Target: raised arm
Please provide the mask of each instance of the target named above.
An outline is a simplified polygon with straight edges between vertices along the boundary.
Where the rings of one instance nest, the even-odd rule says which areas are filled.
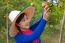
[[[40,22],[42,18],[41,16],[40,19],[30,26],[30,29],[33,30],[37,27]]]
[[[42,15],[40,19],[29,27],[33,30],[37,27],[40,22],[42,18],[46,20],[48,20],[49,14],[49,8],[46,2],[44,3],[42,3]]]

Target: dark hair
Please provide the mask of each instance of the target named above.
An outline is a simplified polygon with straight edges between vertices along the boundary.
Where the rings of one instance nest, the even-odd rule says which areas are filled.
[[[16,25],[16,26],[18,30],[20,31],[20,27],[17,25],[16,24],[19,24],[19,21],[20,23],[21,19],[23,19],[23,18],[25,14],[26,13],[22,13],[18,18],[16,21],[16,23],[15,25]]]
[[[23,20],[23,18],[25,14],[26,13],[22,13],[18,18],[16,21],[17,25],[21,20],[22,18]]]

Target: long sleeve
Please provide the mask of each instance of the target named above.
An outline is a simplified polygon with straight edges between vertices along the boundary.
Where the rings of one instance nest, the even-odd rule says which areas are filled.
[[[31,31],[32,30],[36,29],[36,28],[40,22],[43,17],[44,11],[43,10],[45,9],[42,9],[42,17],[41,15],[40,19],[30,26]]]
[[[16,42],[16,43],[20,43],[29,42],[34,40],[38,38],[39,36],[40,38],[41,33],[42,33],[47,22],[47,21],[42,18],[39,24],[33,32],[32,34],[24,34],[18,33],[14,38]]]
[[[41,16],[40,19],[30,26],[30,29],[33,30],[37,27],[40,22],[42,18]]]

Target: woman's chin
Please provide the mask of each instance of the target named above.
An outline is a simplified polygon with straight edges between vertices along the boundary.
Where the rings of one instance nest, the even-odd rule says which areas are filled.
[[[29,29],[29,26],[25,26],[27,27],[21,27],[24,29]]]
[[[29,29],[29,26],[26,26],[28,27],[24,27],[27,29]]]

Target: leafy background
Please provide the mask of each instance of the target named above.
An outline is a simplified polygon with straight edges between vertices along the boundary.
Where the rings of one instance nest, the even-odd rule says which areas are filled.
[[[0,43],[7,43],[7,30],[9,30],[6,28],[10,28],[6,25],[8,24],[9,26],[8,22],[9,24],[8,19],[8,13],[9,15],[10,11],[15,10],[21,10],[21,11],[25,9],[27,7],[31,5],[29,4],[33,2],[34,4],[35,9],[35,13],[33,18],[31,22],[31,24],[38,20],[42,14],[42,7],[41,3],[42,5],[42,0],[0,0]],[[64,13],[65,5],[65,0],[59,0],[59,1],[58,5],[51,3],[49,3],[50,9],[51,10],[49,19],[46,27],[45,28],[45,29],[41,36],[42,43],[58,43],[59,35],[61,24],[60,24]],[[15,43],[13,38],[12,38],[8,35],[9,36],[8,39],[9,41],[8,42],[11,43]],[[65,28],[64,30],[64,31],[62,43],[64,43],[65,41]],[[63,26],[65,27],[65,25]]]

